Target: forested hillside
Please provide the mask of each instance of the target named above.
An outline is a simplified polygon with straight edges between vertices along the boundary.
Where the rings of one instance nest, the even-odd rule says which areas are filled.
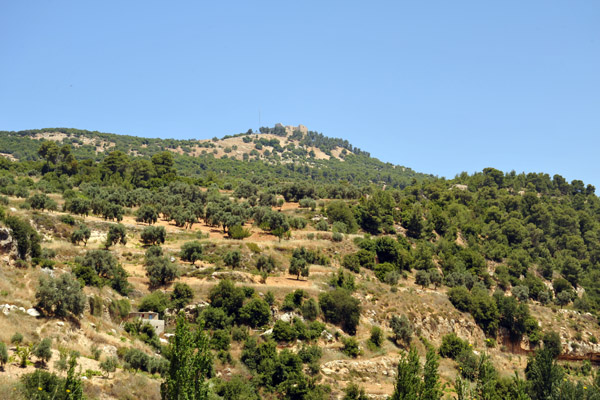
[[[295,128],[278,125],[274,128],[262,128],[254,134],[251,129],[244,133],[225,136],[221,139],[197,140],[153,139],[65,128],[52,128],[14,132],[0,132],[0,153],[13,159],[24,161],[40,161],[40,156],[37,151],[41,140],[52,140],[60,146],[69,145],[72,153],[77,159],[101,162],[109,154],[116,151],[128,156],[142,156],[148,159],[158,152],[169,151],[174,155],[174,166],[181,175],[203,179],[204,186],[214,182],[222,186],[226,183],[232,185],[249,174],[268,181],[316,181],[323,184],[346,182],[355,185],[366,186],[370,184],[385,185],[398,188],[405,187],[414,179],[420,180],[432,177],[415,172],[408,168],[385,163],[370,157],[369,153],[354,147],[346,140],[330,138],[301,126]]]
[[[331,399],[598,399],[600,392],[596,363],[600,358],[598,315],[600,308],[600,201],[591,185],[541,173],[506,173],[493,168],[447,180],[421,174],[374,159],[342,139],[331,139],[310,130],[279,126],[220,139],[197,141],[149,139],[64,129],[0,133],[0,187],[0,304],[0,364],[0,390],[12,399],[123,399]],[[164,333],[148,321],[129,314],[154,312],[166,324]]]

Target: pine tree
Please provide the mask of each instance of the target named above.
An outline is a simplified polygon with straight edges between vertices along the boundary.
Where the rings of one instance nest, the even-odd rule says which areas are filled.
[[[422,388],[421,375],[421,366],[419,360],[418,354],[415,348],[411,347],[410,352],[401,359],[398,365],[397,381],[396,383],[394,392],[390,399],[391,400],[414,400],[418,399]]]
[[[204,379],[210,375],[212,368],[212,360],[207,337],[199,327],[194,333],[190,328],[182,312],[178,315],[176,331],[172,344],[168,350],[167,354],[170,364],[165,380],[161,386],[161,400],[203,400],[208,398],[208,386]]]
[[[426,357],[426,361],[424,367],[424,378],[422,395],[420,397],[421,400],[438,400],[442,398],[442,393],[438,369],[438,356],[434,348],[429,348]]]

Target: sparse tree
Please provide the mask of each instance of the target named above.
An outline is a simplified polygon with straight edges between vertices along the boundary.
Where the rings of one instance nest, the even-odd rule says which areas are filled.
[[[110,375],[110,373],[115,372],[118,364],[118,361],[116,357],[107,357],[104,361],[99,364],[100,369],[103,371],[104,376],[108,379]]]
[[[184,243],[181,249],[180,256],[182,261],[190,262],[194,265],[197,260],[201,260],[203,251],[203,245],[198,241],[188,242]]]
[[[45,366],[52,356],[51,345],[51,339],[45,338],[36,345],[33,349],[33,353],[42,363]]]
[[[59,317],[65,317],[70,313],[75,315],[79,315],[83,312],[85,304],[85,297],[78,281],[73,278],[71,274],[65,273],[56,278],[48,277],[44,277],[40,278],[39,286],[36,292],[37,306],[44,314]]]
[[[125,227],[121,224],[112,224],[109,228],[106,239],[105,245],[106,249],[113,245],[120,243],[124,245],[127,243],[126,232]]]

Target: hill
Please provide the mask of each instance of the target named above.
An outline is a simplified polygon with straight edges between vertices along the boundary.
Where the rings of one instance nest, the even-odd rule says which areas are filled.
[[[0,158],[0,350],[0,390],[8,399],[51,398],[58,393],[81,393],[96,399],[160,399],[162,390],[190,390],[191,376],[202,378],[210,399],[308,399],[414,398],[509,399],[593,398],[599,394],[596,365],[600,357],[598,314],[600,307],[600,202],[593,186],[541,173],[519,174],[488,168],[472,175],[462,174],[451,180],[421,175],[384,164],[342,140],[309,135],[308,130],[279,126],[216,140],[175,142],[165,148],[166,141],[54,129],[1,135],[2,150],[12,156]],[[332,171],[358,177],[341,183]]]
[[[431,178],[433,176],[414,172],[409,168],[381,162],[342,139],[329,138],[317,132],[309,131],[305,126],[294,127],[278,125],[272,128],[263,127],[260,132],[247,132],[218,138],[195,140],[156,139],[64,128],[53,128],[12,132],[0,131],[0,153],[13,160],[31,161],[40,160],[37,150],[40,141],[53,141],[60,145],[70,145],[74,156],[82,160],[88,159],[100,162],[112,151],[119,151],[129,156],[150,158],[154,154],[164,151],[173,152],[176,168],[181,174],[192,177],[202,176],[205,171],[211,171],[219,184],[233,183],[251,173],[275,182],[290,181],[298,182],[307,181],[323,183],[351,182],[355,186],[383,185],[399,188],[407,186],[413,179],[420,180]]]

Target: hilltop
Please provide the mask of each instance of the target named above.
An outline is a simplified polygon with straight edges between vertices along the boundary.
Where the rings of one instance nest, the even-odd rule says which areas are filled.
[[[170,345],[196,342],[210,399],[383,399],[399,388],[434,389],[427,398],[569,398],[566,393],[589,399],[598,394],[595,363],[600,359],[598,312],[600,308],[600,201],[591,185],[541,173],[507,173],[491,168],[445,180],[386,164],[340,139],[330,139],[303,128],[279,126],[217,139],[176,141],[57,129],[2,133],[0,149],[11,156],[0,158],[0,332],[0,391],[12,399],[32,398],[79,385],[89,399],[160,399],[161,385],[178,375],[169,366],[183,365]],[[77,366],[65,380],[69,357],[77,351]],[[165,332],[145,324],[165,321]],[[154,312],[153,319],[135,320],[142,313]],[[184,335],[201,331],[196,339]]]
[[[227,135],[221,138],[180,140],[172,139],[156,139],[64,128],[52,128],[11,132],[6,131],[0,132],[0,153],[12,160],[31,161],[40,159],[37,150],[40,141],[53,141],[60,145],[70,145],[72,154],[79,159],[88,159],[100,162],[112,151],[119,151],[129,156],[150,158],[154,154],[166,150],[173,154],[177,170],[185,176],[196,177],[207,171],[219,174],[214,178],[224,182],[234,183],[237,179],[247,177],[248,168],[255,174],[277,181],[314,181],[322,183],[336,183],[345,182],[361,186],[375,185],[402,188],[411,183],[413,179],[420,180],[433,178],[429,175],[415,172],[409,168],[386,163],[371,157],[369,153],[352,146],[347,140],[327,137],[302,125],[295,127],[278,124],[272,128],[261,127],[260,132],[249,131],[233,135]]]

